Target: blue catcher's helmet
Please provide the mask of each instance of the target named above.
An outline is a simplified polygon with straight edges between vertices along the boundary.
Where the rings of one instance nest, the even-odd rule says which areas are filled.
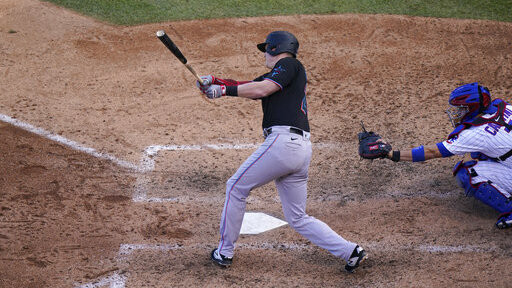
[[[260,51],[269,53],[270,55],[275,56],[282,53],[287,52],[291,53],[295,58],[298,51],[299,43],[295,36],[291,33],[286,31],[275,31],[273,32],[269,33],[264,43],[257,44],[257,47]]]
[[[479,114],[483,112],[491,104],[491,98],[489,89],[476,83],[465,84],[452,91],[449,98],[449,109],[446,111],[454,127],[464,122],[470,122]]]

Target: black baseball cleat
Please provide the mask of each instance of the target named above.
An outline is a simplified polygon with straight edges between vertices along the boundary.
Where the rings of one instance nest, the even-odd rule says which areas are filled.
[[[218,248],[215,248],[211,253],[211,260],[218,265],[225,268],[229,267],[232,263],[232,258],[229,258],[222,255],[218,252]]]
[[[354,271],[359,265],[362,262],[367,258],[367,255],[364,249],[359,246],[356,246],[351,255],[345,267],[345,270],[350,273],[353,273]]]

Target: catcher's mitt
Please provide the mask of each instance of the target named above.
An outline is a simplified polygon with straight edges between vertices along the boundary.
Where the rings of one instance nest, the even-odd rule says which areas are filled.
[[[361,122],[363,132],[358,133],[359,145],[359,153],[360,157],[367,159],[386,158],[388,154],[392,149],[391,145],[384,142],[378,141],[383,137],[373,132],[367,132],[362,121]]]

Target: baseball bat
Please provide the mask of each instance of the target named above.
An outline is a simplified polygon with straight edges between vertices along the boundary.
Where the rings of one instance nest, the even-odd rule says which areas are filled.
[[[175,44],[163,30],[156,31],[156,35],[161,41],[174,55],[181,63],[185,65],[185,66],[197,79],[202,85],[204,80],[199,77],[199,76],[192,67],[191,65],[187,64],[187,60],[186,58]]]

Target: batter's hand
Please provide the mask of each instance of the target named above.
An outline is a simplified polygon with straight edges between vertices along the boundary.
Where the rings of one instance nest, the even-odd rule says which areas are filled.
[[[212,75],[209,75],[205,76],[200,76],[200,77],[202,80],[202,85],[197,79],[196,81],[196,85],[199,89],[204,90],[206,90],[210,85],[214,83],[215,79],[216,78]]]
[[[220,98],[221,96],[225,96],[226,94],[226,86],[224,85],[211,85],[202,93],[206,94],[207,98],[212,99]]]

